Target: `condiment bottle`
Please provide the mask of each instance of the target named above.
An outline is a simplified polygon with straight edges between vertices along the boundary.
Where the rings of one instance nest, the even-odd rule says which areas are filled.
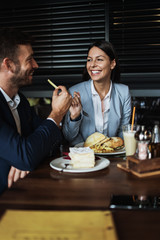
[[[151,153],[151,157],[153,158],[160,157],[160,130],[158,125],[156,124],[153,129],[152,133],[152,137],[151,144],[149,144],[149,148]]]
[[[142,160],[146,160],[144,159],[150,158],[149,152],[148,145],[151,139],[151,132],[147,130],[145,130],[145,126],[141,126],[140,130],[135,133],[135,139],[136,139],[138,143],[137,145],[137,149],[136,154],[138,159]]]

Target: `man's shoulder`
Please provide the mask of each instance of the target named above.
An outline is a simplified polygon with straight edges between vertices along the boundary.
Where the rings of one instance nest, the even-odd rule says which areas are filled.
[[[21,92],[19,90],[18,94],[20,98],[20,101],[23,102],[29,103],[26,96]]]
[[[18,107],[20,109],[26,109],[24,110],[29,109],[27,110],[31,109],[30,104],[28,100],[25,95],[21,92],[18,92],[18,94],[20,98],[20,103]]]
[[[24,94],[20,91],[18,91],[18,96],[19,94],[20,98],[27,100],[27,99]]]

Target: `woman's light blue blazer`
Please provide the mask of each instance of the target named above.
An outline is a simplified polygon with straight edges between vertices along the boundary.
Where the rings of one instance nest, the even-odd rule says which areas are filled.
[[[92,100],[91,87],[91,80],[88,80],[73,86],[69,90],[73,97],[74,90],[80,93],[83,110],[80,118],[76,121],[70,121],[70,114],[68,110],[64,120],[63,127],[63,134],[65,139],[69,141],[71,146],[73,146],[78,143],[85,141],[87,137],[96,131],[95,124],[95,120],[94,116],[95,116],[93,104]],[[113,83],[112,86],[111,96],[110,109],[108,119],[108,126],[107,130],[104,134],[110,137],[119,136],[123,138],[122,129],[122,125],[130,123],[131,113],[131,98],[128,86],[121,84],[117,83]]]

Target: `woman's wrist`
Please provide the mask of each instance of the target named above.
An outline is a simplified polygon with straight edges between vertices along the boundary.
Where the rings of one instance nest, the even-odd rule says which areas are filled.
[[[70,120],[73,121],[77,121],[81,119],[81,112],[77,117],[76,115],[74,116],[70,115]]]

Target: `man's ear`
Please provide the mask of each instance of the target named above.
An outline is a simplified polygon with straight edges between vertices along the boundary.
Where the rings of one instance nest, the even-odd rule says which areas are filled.
[[[5,70],[5,71],[9,71],[14,72],[15,66],[14,62],[10,59],[8,58],[4,58],[2,63]]]

